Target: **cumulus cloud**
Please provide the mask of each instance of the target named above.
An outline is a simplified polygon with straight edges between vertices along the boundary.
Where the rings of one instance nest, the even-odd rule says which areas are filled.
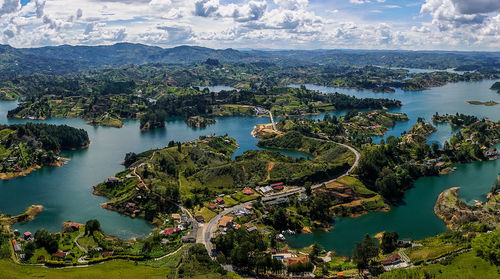
[[[199,0],[195,2],[195,8],[194,13],[196,16],[205,17],[232,18],[239,22],[244,22],[248,21],[257,20],[261,18],[264,14],[266,10],[267,6],[266,1],[249,1],[248,3],[241,5],[237,5],[232,3],[225,5],[220,4],[219,0]]]
[[[20,8],[20,1],[18,0],[2,0],[4,1],[0,1],[0,16],[4,16],[3,15],[12,13],[18,11]]]
[[[365,19],[361,16],[355,19],[340,5],[327,1],[316,1],[311,5],[309,0],[103,0],[86,0],[72,1],[70,6],[67,0],[32,0],[21,7],[19,0],[0,0],[0,40],[4,43],[22,47],[62,44],[105,44],[124,41],[171,46],[182,44],[202,45],[212,47],[264,47],[287,48],[376,48],[381,49],[394,48],[428,49],[441,48],[466,48],[473,47],[494,49],[500,47],[500,0],[424,0],[420,11],[421,15],[429,15],[432,20],[427,22],[427,17],[419,17],[423,21],[386,23],[382,20]],[[353,4],[349,9],[363,5],[368,8],[358,10],[361,14],[376,13],[382,14],[388,10],[401,7],[385,0],[348,0]],[[327,13],[319,13],[320,9]]]

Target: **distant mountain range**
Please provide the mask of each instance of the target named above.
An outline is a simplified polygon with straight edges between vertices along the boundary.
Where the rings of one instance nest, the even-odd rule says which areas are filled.
[[[131,64],[165,63],[172,64],[189,64],[204,61],[210,58],[228,63],[249,62],[263,62],[284,64],[321,64],[329,66],[343,66],[348,65],[355,66],[376,65],[390,67],[403,67],[437,69],[465,67],[469,70],[473,70],[483,67],[491,67],[500,68],[500,52],[448,52],[414,51],[341,50],[284,50],[276,51],[224,49],[220,50],[194,46],[181,46],[167,49],[139,44],[119,43],[114,45],[98,46],[73,46],[65,45],[50,47],[16,49],[6,45],[0,45],[0,74],[5,75],[30,74],[36,73],[51,74],[62,74],[84,70],[121,66]]]

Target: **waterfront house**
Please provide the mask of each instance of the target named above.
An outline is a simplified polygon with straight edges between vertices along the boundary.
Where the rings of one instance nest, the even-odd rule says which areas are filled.
[[[163,234],[165,236],[172,235],[182,230],[179,228],[168,228],[164,230],[160,233]]]
[[[30,232],[25,232],[24,234],[24,238],[25,240],[29,240],[32,236],[32,233]]]
[[[116,177],[108,177],[107,181],[105,182],[108,183],[115,183],[120,181],[120,179]]]

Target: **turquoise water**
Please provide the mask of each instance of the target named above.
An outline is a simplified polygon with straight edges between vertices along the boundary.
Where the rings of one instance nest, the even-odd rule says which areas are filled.
[[[61,168],[45,167],[26,176],[0,182],[0,211],[14,215],[19,213],[32,204],[41,204],[46,208],[34,221],[17,225],[21,231],[35,231],[43,227],[55,232],[60,231],[62,222],[67,221],[84,222],[95,217],[100,221],[105,232],[125,239],[144,236],[150,233],[152,227],[143,220],[130,218],[101,208],[99,204],[105,202],[105,198],[92,196],[92,186],[123,169],[119,164],[127,152],[139,152],[154,148],[161,148],[171,140],[180,141],[192,140],[206,134],[227,135],[235,138],[240,146],[232,157],[240,155],[247,150],[256,149],[257,139],[252,137],[250,133],[255,125],[269,122],[268,118],[250,117],[216,118],[217,123],[201,129],[189,128],[182,119],[174,118],[168,120],[166,128],[140,133],[138,121],[125,121],[124,128],[94,127],[86,125],[84,121],[79,119],[50,119],[42,122],[56,124],[65,124],[86,129],[92,142],[89,149],[62,153],[72,160]],[[468,200],[481,199],[490,187],[500,168],[497,162],[487,162],[458,166],[458,171],[449,176],[422,178],[417,181],[416,187],[407,192],[405,197],[406,205],[395,208],[389,213],[373,213],[354,219],[337,219],[333,232],[310,235],[302,235],[290,240],[292,244],[299,246],[308,244],[316,240],[329,249],[336,249],[340,252],[348,253],[354,242],[359,240],[361,235],[393,228],[400,230],[403,237],[410,236],[417,238],[445,231],[444,224],[432,214],[432,206],[439,192],[443,189],[455,186],[463,186],[462,194]],[[398,123],[388,134],[398,136],[402,131],[407,130],[415,123],[418,116],[422,116],[429,120],[436,111],[452,113],[461,112],[498,120],[500,116],[500,107],[473,106],[463,102],[467,100],[493,100],[500,101],[500,95],[488,89],[494,81],[471,83],[457,83],[425,91],[413,92],[379,93],[312,86],[309,87],[327,92],[337,91],[360,97],[383,97],[401,99],[406,106],[392,110],[407,113],[411,119],[407,122]],[[12,120],[5,117],[8,110],[16,107],[17,102],[0,102],[0,123],[8,124],[28,122],[25,120]],[[431,135],[431,139],[442,143],[451,135],[452,129],[449,125],[441,124],[438,132]],[[306,158],[307,154],[292,151],[284,154]],[[330,113],[342,116],[346,111]],[[320,119],[323,115],[308,117]]]

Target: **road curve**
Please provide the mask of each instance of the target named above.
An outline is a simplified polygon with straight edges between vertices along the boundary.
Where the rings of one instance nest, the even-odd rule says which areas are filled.
[[[216,231],[218,222],[223,216],[252,204],[255,200],[244,203],[236,205],[232,207],[225,209],[207,223],[205,223],[201,229],[202,233],[197,235],[197,243],[201,243],[205,246],[210,257],[214,258],[212,251],[213,250],[213,246],[210,240],[211,240],[213,233]],[[323,184],[327,184],[337,180],[349,174],[358,166],[361,155],[357,150],[350,146],[342,143],[335,142],[330,140],[307,137],[308,138],[321,141],[330,142],[340,145],[347,148],[355,154],[356,158],[354,164],[343,174],[331,180],[313,186],[310,188],[315,189],[323,186]],[[300,188],[300,189],[277,195],[265,197],[261,198],[263,202],[274,200],[285,197],[305,192],[305,188]]]

